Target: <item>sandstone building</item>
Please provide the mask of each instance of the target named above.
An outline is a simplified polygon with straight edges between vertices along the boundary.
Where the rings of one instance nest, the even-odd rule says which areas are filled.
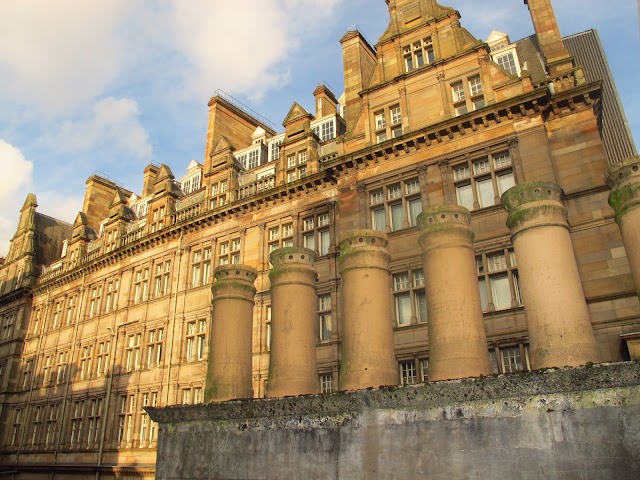
[[[432,0],[387,0],[391,22],[374,47],[355,29],[343,35],[344,93],[339,98],[323,84],[316,88],[314,113],[294,102],[279,131],[222,92],[211,98],[203,163],[192,161],[185,176],[177,180],[169,166],[149,164],[143,172],[142,190],[135,194],[98,175],[87,179],[85,201],[72,226],[41,215],[34,195],[27,197],[7,258],[0,267],[0,471],[21,478],[153,478],[157,429],[143,407],[203,402],[209,352],[213,271],[217,266],[242,264],[255,270],[252,348],[252,396],[263,397],[271,391],[286,392],[287,385],[269,386],[272,304],[271,253],[284,247],[303,247],[315,252],[315,383],[321,393],[341,390],[341,346],[344,320],[339,241],[352,230],[376,230],[387,233],[389,255],[386,294],[393,322],[394,380],[400,385],[427,381],[430,351],[428,298],[417,217],[424,210],[451,204],[469,209],[476,268],[470,281],[478,293],[492,372],[505,373],[530,369],[529,340],[517,263],[501,195],[523,182],[552,182],[559,187],[553,199],[568,210],[569,243],[578,264],[577,281],[602,361],[622,361],[638,355],[640,262],[631,248],[640,231],[629,217],[637,212],[638,159],[619,104],[605,92],[614,90],[606,71],[599,77],[587,68],[584,44],[569,50],[572,40],[563,43],[549,0],[527,1],[536,36],[512,44],[497,32],[485,44],[461,26],[459,13]],[[621,194],[609,206],[610,187]],[[284,368],[295,377],[295,360]],[[308,284],[300,295],[308,302]],[[310,359],[299,366],[307,373]]]

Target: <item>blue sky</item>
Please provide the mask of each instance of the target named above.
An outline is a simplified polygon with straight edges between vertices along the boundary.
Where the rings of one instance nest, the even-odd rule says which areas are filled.
[[[149,161],[168,164],[177,178],[183,175],[191,159],[203,162],[208,99],[220,88],[280,126],[294,100],[312,112],[313,92],[318,83],[327,83],[338,97],[343,88],[340,37],[355,24],[374,45],[389,21],[385,0],[138,0],[1,0],[0,11],[0,168],[7,181],[0,191],[0,255],[5,254],[16,227],[19,210],[28,192],[37,194],[40,212],[71,222],[81,208],[86,179],[95,172],[104,175],[136,193],[141,190],[143,169]],[[602,39],[636,142],[640,141],[640,92],[636,80],[640,72],[640,39],[638,31],[638,5],[631,0],[553,0],[563,36],[596,27]],[[512,41],[534,33],[529,14],[522,0],[441,0],[441,4],[455,7],[462,15],[461,24],[477,37],[485,40],[494,29],[508,33]]]

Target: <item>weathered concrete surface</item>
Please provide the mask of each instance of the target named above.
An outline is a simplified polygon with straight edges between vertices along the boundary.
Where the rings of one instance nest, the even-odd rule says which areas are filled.
[[[469,478],[554,479],[640,479],[640,365],[635,362],[434,383],[426,385],[355,391],[328,395],[149,409],[152,418],[160,423],[157,472],[157,479],[306,479],[465,479]]]

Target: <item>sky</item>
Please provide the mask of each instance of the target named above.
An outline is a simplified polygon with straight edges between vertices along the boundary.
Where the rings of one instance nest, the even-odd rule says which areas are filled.
[[[0,171],[7,181],[0,190],[0,256],[5,255],[16,228],[20,209],[28,193],[36,193],[39,212],[72,223],[82,206],[86,179],[93,174],[101,175],[136,193],[141,193],[143,168],[150,162],[169,165],[177,179],[184,175],[191,159],[203,162],[209,100],[219,88],[280,126],[294,100],[313,113],[313,90],[323,82],[339,97],[343,88],[342,55],[339,39],[355,25],[373,45],[389,24],[385,0],[84,0],[0,0]],[[636,88],[640,67],[640,36],[638,30],[638,3],[632,0],[552,0],[562,35],[598,29],[637,145],[640,141],[640,89]],[[456,8],[462,14],[461,24],[479,39],[486,39],[494,28],[508,34],[512,42],[534,33],[527,7],[522,0],[441,0],[440,4]]]

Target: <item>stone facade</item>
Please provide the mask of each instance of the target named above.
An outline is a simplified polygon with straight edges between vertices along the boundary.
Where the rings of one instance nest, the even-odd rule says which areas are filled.
[[[458,330],[448,330],[443,355],[452,364],[472,343],[478,368],[443,374],[435,379],[526,370],[535,367],[528,298],[520,258],[529,258],[515,246],[501,197],[508,189],[531,181],[557,184],[557,204],[567,217],[561,228],[560,276],[572,271],[572,300],[581,306],[582,329],[592,330],[591,352],[576,362],[561,354],[553,363],[575,364],[584,361],[623,361],[636,354],[640,320],[637,261],[631,252],[637,232],[635,202],[623,194],[637,181],[632,160],[622,173],[610,170],[598,127],[601,96],[600,83],[589,83],[556,41],[559,36],[548,0],[528,0],[536,31],[544,31],[548,71],[558,72],[545,83],[534,83],[526,72],[514,76],[492,60],[488,46],[461,27],[459,13],[432,0],[389,0],[390,25],[373,47],[357,30],[342,37],[345,92],[338,100],[327,87],[315,88],[316,115],[293,103],[280,133],[221,93],[210,100],[204,163],[193,162],[179,183],[168,165],[148,165],[140,196],[99,177],[89,178],[84,203],[72,227],[37,214],[35,196],[28,197],[6,261],[0,267],[0,472],[16,472],[15,478],[97,478],[153,477],[158,429],[144,408],[199,403],[208,399],[236,398],[249,392],[246,366],[233,374],[242,390],[229,391],[234,381],[215,371],[208,347],[226,339],[210,337],[219,327],[234,338],[226,347],[244,351],[238,364],[247,361],[247,345],[237,335],[250,336],[251,386],[254,398],[268,394],[272,333],[282,335],[276,324],[288,315],[287,294],[299,295],[306,323],[293,340],[300,353],[301,384],[297,393],[428,381],[430,348],[443,338],[431,339],[446,322],[447,305],[432,295],[474,299],[467,310],[449,300],[451,309],[469,317],[456,319]],[[439,210],[465,213],[466,244],[458,246],[466,258],[432,267],[419,242],[426,229],[417,216]],[[241,263],[255,280],[252,300],[243,289],[243,308],[233,304],[230,311],[251,310],[252,328],[215,323],[224,299],[211,300],[214,269]],[[295,290],[272,293],[272,252],[314,250],[314,282],[307,265],[287,274],[300,280]],[[364,350],[351,348],[355,321],[375,323],[375,335],[359,339],[375,358],[376,375],[362,374],[373,357],[348,357]],[[357,254],[340,239],[373,239],[362,256],[371,262],[350,269]],[[354,299],[376,302],[370,318],[359,317]],[[456,276],[462,297],[446,291],[435,278],[444,280]],[[562,338],[550,337],[559,346],[576,341],[575,329]],[[297,365],[284,346],[279,356],[290,370]],[[213,378],[229,387],[226,392],[212,390]],[[309,341],[310,318],[317,334]]]

